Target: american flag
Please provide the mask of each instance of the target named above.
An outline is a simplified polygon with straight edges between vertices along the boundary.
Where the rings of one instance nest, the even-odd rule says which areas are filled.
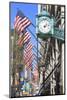
[[[33,52],[32,51],[33,46],[31,42],[29,42],[25,45],[24,52],[24,57],[23,55],[24,62],[27,66],[27,68],[31,67],[32,65],[33,60],[34,56]]]
[[[32,66],[32,62],[34,61],[30,61],[29,64],[28,64],[26,69],[29,70]]]
[[[20,33],[31,24],[31,21],[19,10],[17,13],[14,24],[14,28],[16,29],[17,33]]]
[[[25,64],[26,64],[28,70],[32,65],[32,64],[34,57],[33,56],[29,59],[28,60]]]
[[[33,54],[32,49],[33,46],[31,42],[27,43],[24,49],[24,56],[23,54],[24,61],[25,61],[30,58]]]
[[[35,58],[34,54],[32,52],[30,55],[23,58],[25,64],[29,62]]]
[[[21,47],[22,45],[30,41],[31,37],[30,33],[29,32],[25,30],[22,35],[20,33],[19,38],[17,41],[17,45]]]
[[[32,58],[30,61],[26,63],[26,67],[27,66],[26,68],[28,68],[31,67],[32,63]]]
[[[25,46],[24,53],[27,53],[31,51],[33,47],[33,46],[31,42],[27,42],[29,43]]]
[[[33,55],[32,51],[24,54],[24,59],[28,59],[29,58]]]
[[[32,57],[33,57],[33,53],[29,53],[31,54],[24,56],[24,58],[23,58],[25,63],[29,62]]]

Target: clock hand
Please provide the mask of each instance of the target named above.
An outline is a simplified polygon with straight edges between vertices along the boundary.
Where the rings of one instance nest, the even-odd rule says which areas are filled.
[[[44,24],[44,29],[47,25],[48,26],[47,22],[45,26]]]
[[[46,26],[47,25],[44,25],[44,29]]]

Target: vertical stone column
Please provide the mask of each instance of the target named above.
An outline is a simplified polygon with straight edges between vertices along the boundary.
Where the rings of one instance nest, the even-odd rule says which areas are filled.
[[[56,87],[55,75],[53,71],[52,80],[52,91],[54,95],[55,93],[55,85]],[[54,48],[52,48],[52,58],[55,59]],[[52,64],[54,70],[55,65],[55,61],[53,60],[52,59]]]
[[[56,84],[54,72],[53,72],[51,77],[50,80],[50,84],[51,82],[50,87],[50,94],[53,95],[55,94],[55,88]],[[53,59],[51,59],[50,57],[50,64],[52,65],[52,69],[54,69],[55,65],[54,67],[55,62],[56,61],[52,60],[55,59],[54,52],[54,48],[52,48],[52,56]]]
[[[42,84],[43,80],[43,71],[40,71],[40,75],[39,86]],[[40,68],[41,70],[43,69],[41,68]]]
[[[52,75],[50,78],[50,94],[52,95],[53,94],[52,91]],[[50,56],[50,63],[52,66],[52,60]]]
[[[55,53],[55,62],[56,60],[55,64],[59,63],[58,62],[58,58],[59,54],[58,50],[59,52],[58,46],[58,42],[56,38],[55,40],[55,50],[56,48]],[[56,50],[57,50],[57,51],[56,52]]]
[[[50,93],[51,95],[55,95],[55,90],[56,82],[55,77],[55,73],[53,72],[50,78]],[[52,54],[50,58],[50,63],[52,66],[52,71],[54,69],[55,65],[55,59],[54,61],[55,57],[54,47],[55,48],[54,46],[55,42],[56,41],[52,40],[52,45],[53,43],[51,51]]]
[[[60,78],[60,87],[61,85],[60,92],[62,94],[64,94],[64,43],[62,43],[61,46],[61,65]],[[65,25],[64,27],[64,20],[66,19],[62,18],[64,19],[61,19],[61,27],[60,28],[64,30]],[[64,7],[61,7],[61,16],[64,17],[64,11]]]
[[[55,53],[55,65],[57,65],[59,61],[58,58],[60,54],[59,50],[58,41],[59,40],[55,39],[55,50],[56,48]],[[56,69],[55,74],[56,85],[55,89],[55,93],[58,94],[59,89],[58,91],[59,87],[58,89],[59,83],[57,81],[57,80],[60,81],[56,78],[60,77],[56,74],[58,74],[58,69]]]
[[[60,78],[60,87],[61,85],[60,93],[63,94],[64,94],[64,44],[62,44],[61,49],[61,65]]]

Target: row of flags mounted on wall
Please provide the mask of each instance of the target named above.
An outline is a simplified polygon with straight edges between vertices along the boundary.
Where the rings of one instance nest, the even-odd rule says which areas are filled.
[[[23,50],[23,61],[25,65],[27,70],[28,69],[31,68],[32,65],[32,62],[33,62],[34,58],[36,57],[35,54],[33,53],[32,48],[35,47],[32,45],[32,42],[31,42],[31,33],[29,32],[28,31],[27,28],[28,28],[28,26],[30,26],[33,23],[29,20],[29,18],[25,16],[21,11],[18,11],[15,19],[15,22],[14,22],[14,28],[17,34],[18,34],[18,38],[16,42],[17,45],[18,46],[21,48],[23,46],[24,47],[24,50]],[[35,70],[33,74],[35,74],[36,71]],[[36,69],[37,70],[37,68]],[[37,74],[38,74],[38,73]],[[35,75],[34,75],[35,76]]]
[[[14,28],[16,31],[19,37],[18,36],[17,45],[21,47],[22,47],[24,43],[25,44],[27,41],[28,43],[31,37],[29,31],[28,33],[26,29],[31,23],[31,22],[28,18],[27,19],[21,11],[18,11],[15,19]]]

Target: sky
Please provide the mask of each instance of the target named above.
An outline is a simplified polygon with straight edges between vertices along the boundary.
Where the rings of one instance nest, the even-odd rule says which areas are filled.
[[[24,14],[25,15],[30,19],[32,23],[36,26],[36,16],[38,13],[38,4],[24,3],[20,3],[16,2],[18,3],[14,2],[11,2],[9,8],[10,6],[10,18],[11,26],[10,24],[12,30],[14,27],[14,21],[18,10],[21,10]],[[35,38],[31,35],[31,34],[30,32],[31,38],[31,40],[32,44],[36,46],[37,48],[37,42]],[[30,24],[29,28],[33,33],[36,37],[36,28],[35,28],[31,25]],[[36,48],[35,51],[37,52]],[[34,51],[33,50],[33,52],[34,52]]]

